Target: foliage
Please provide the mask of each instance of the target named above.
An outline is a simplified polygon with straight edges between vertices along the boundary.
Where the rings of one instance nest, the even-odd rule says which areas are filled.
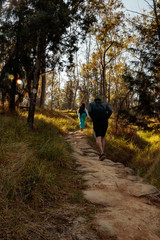
[[[44,218],[51,219],[56,219],[55,227],[58,222],[60,228],[60,223],[55,214],[61,210],[64,214],[70,203],[72,206],[72,216],[78,216],[85,211],[86,215],[86,206],[80,191],[83,186],[81,178],[75,169],[75,165],[74,161],[71,157],[71,150],[69,145],[64,141],[63,137],[67,131],[74,131],[79,129],[79,125],[76,113],[69,111],[54,111],[37,109],[36,114],[34,132],[26,124],[26,114],[24,113],[14,115],[1,115],[0,122],[0,129],[1,133],[0,140],[0,172],[1,176],[0,185],[0,190],[1,194],[0,199],[0,209],[1,215],[0,220],[0,228],[3,228],[3,233],[0,232],[2,238],[10,237],[10,239],[25,239],[34,235],[34,239],[44,237],[47,239],[53,239],[46,227],[50,223]],[[109,124],[109,128],[106,137],[106,150],[107,158],[114,161],[118,161],[130,167],[134,168],[137,173],[155,186],[159,187],[159,153],[159,135],[154,131],[147,131],[140,130],[133,126],[131,128],[123,127],[115,134],[114,125],[111,118]],[[89,140],[96,149],[91,120],[87,120],[84,132],[88,137]]]
[[[158,3],[153,5],[149,14],[149,16],[145,14],[140,17],[135,17],[133,20],[131,33],[133,30],[132,36],[133,40],[131,46],[130,44],[130,49],[133,54],[133,60],[131,64],[128,68],[126,72],[125,79],[130,84],[130,88],[134,95],[134,103],[132,106],[134,109],[135,115],[139,115],[152,117],[159,118],[159,103],[160,99],[159,94],[160,87],[159,76],[159,71],[160,67],[159,62],[159,50],[160,52],[159,45],[160,40],[159,29],[159,23],[160,18],[159,11],[159,3]]]
[[[111,70],[115,63],[115,59],[117,59],[120,55],[122,51],[125,46],[125,36],[124,31],[125,27],[124,22],[124,17],[122,8],[123,4],[119,1],[110,1],[110,0],[106,2],[102,0],[102,2],[98,9],[98,17],[97,21],[91,29],[92,37],[95,41],[94,51],[91,55],[90,61],[82,65],[82,69],[81,74],[84,83],[81,88],[83,92],[88,91],[92,98],[96,95],[101,96],[103,100],[108,100],[110,103],[111,88],[112,88],[111,84],[112,78],[110,74]],[[89,78],[89,84],[85,83],[85,79]],[[115,83],[115,79],[112,81]],[[107,76],[110,75],[110,77]]]
[[[1,23],[0,25],[2,41],[0,45],[1,49],[1,80],[2,102],[4,102],[5,98],[10,100],[12,108],[16,93],[20,101],[16,101],[17,105],[23,98],[26,91],[32,96],[31,104],[33,107],[28,119],[32,120],[35,108],[36,94],[31,94],[31,85],[34,89],[38,89],[39,77],[46,69],[48,73],[48,91],[50,95],[48,103],[51,108],[75,109],[77,105],[77,101],[84,101],[87,107],[91,100],[96,96],[100,96],[111,104],[116,116],[117,129],[121,113],[125,112],[128,116],[141,118],[141,122],[145,116],[159,118],[159,33],[159,3],[154,1],[150,13],[144,14],[138,17],[130,18],[125,16],[122,2],[113,0],[103,1],[67,1],[55,2],[48,0],[46,6],[42,0],[21,2],[15,1],[3,1],[1,12]],[[79,48],[79,41],[83,41],[86,37],[85,57],[84,62],[78,62],[79,58],[78,54],[73,58],[75,50]],[[59,83],[59,73],[64,65],[68,66],[67,72],[68,81],[61,87]],[[24,80],[24,88],[19,88],[15,81],[18,76]],[[16,76],[12,82],[8,78],[7,72]],[[54,73],[54,79],[50,80],[51,73]],[[85,35],[89,30],[89,35]],[[67,54],[67,58],[63,57]]]
[[[48,0],[44,2],[40,0],[34,1],[12,1],[8,2],[7,0],[2,4],[0,30],[2,34],[3,42],[0,46],[1,48],[2,64],[1,62],[2,72],[0,78],[2,83],[1,86],[3,92],[8,94],[11,110],[15,110],[15,95],[18,94],[16,83],[18,76],[22,78],[26,77],[26,88],[24,92],[28,91],[30,99],[30,106],[28,120],[29,124],[33,126],[35,106],[40,74],[45,72],[45,64],[47,61],[47,67],[51,69],[55,67],[55,64],[59,61],[60,66],[60,56],[66,54],[70,62],[72,62],[73,54],[77,49],[77,43],[80,35],[83,39],[86,32],[93,21],[94,17],[87,10],[87,6],[85,1],[52,1]],[[10,87],[6,88],[3,82],[7,83],[5,77],[6,72],[15,75]],[[3,52],[4,48],[8,50]],[[21,97],[23,98],[23,93]]]

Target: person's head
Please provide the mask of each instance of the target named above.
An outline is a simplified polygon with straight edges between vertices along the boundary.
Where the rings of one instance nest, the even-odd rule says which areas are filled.
[[[84,107],[85,107],[85,103],[81,103],[81,106]]]
[[[97,97],[93,100],[96,102],[101,102],[101,98]]]

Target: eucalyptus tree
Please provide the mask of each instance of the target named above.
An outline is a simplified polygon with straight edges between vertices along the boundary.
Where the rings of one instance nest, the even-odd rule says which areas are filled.
[[[70,98],[71,103],[69,104],[71,107],[71,109],[75,109],[75,105],[77,96],[77,94],[79,87],[79,74],[78,70],[77,59],[73,66],[66,70],[66,71],[68,79],[69,80],[65,86],[64,92],[66,92],[66,95],[70,95],[69,100]]]
[[[106,75],[106,71],[111,61],[117,57],[120,53],[123,48],[123,41],[124,43],[123,34],[123,27],[124,21],[123,6],[121,1],[109,0],[106,2],[105,0],[99,7],[99,15],[97,23],[92,29],[93,32],[95,36],[96,43],[96,47],[95,47],[97,54],[97,55],[100,66],[99,70],[100,74],[100,90],[99,94],[102,96],[103,100],[106,100],[106,96],[107,94],[106,90],[108,86],[107,83]],[[120,49],[117,52],[116,49]]]
[[[52,72],[46,73],[46,80],[47,86],[46,99],[47,105],[51,110],[53,109],[57,109],[59,107],[60,103],[59,94],[60,96],[59,81],[58,75],[55,68]]]
[[[95,95],[101,96],[104,101],[106,100],[110,101],[110,81],[107,76],[110,70],[114,64],[114,60],[119,57],[127,46],[127,37],[125,31],[125,26],[123,8],[123,3],[119,0],[118,1],[112,0],[106,1],[92,1],[92,7],[97,14],[97,22],[92,26],[91,30],[92,36],[91,34],[92,42],[91,51],[92,53],[88,63],[83,64],[81,74],[83,75],[83,79],[89,77],[90,83],[88,86],[88,90],[92,92],[94,96]]]
[[[80,64],[81,66],[80,77],[81,75],[81,84],[79,84],[79,93],[81,101],[81,102],[83,101],[85,103],[86,107],[89,107],[89,103],[91,94],[91,88],[90,90],[91,83],[91,79],[90,70],[89,65],[90,67],[90,63],[92,52],[91,53],[92,44],[92,40],[91,33],[90,31],[87,37],[86,36],[85,47],[85,52],[83,47],[83,51],[84,59],[85,63],[84,64]]]
[[[0,46],[1,66],[2,70],[0,79],[3,90],[6,91],[9,96],[10,110],[15,110],[15,95],[19,93],[16,86],[16,81],[18,77],[24,77],[24,68],[28,72],[27,70],[30,69],[32,61],[30,58],[28,50],[29,42],[26,37],[26,30],[29,36],[29,29],[26,28],[26,21],[25,16],[27,15],[29,10],[25,6],[24,2],[20,1],[3,1],[1,12],[0,26],[1,38]]]
[[[34,114],[36,101],[36,97],[39,80],[39,76],[44,52],[44,47],[46,51],[52,52],[53,56],[59,54],[66,53],[70,62],[73,57],[72,55],[75,50],[77,50],[77,46],[76,44],[78,40],[80,28],[86,27],[82,30],[85,37],[85,33],[91,23],[90,19],[90,15],[85,11],[86,7],[85,1],[79,0],[70,0],[66,1],[60,0],[50,1],[52,0],[42,1],[39,0],[32,3],[33,7],[36,9],[35,14],[35,21],[32,25],[37,34],[36,54],[34,70],[33,89],[32,91],[30,109],[28,119],[29,124],[33,127]]]
[[[28,118],[29,125],[33,126],[35,107],[40,73],[43,73],[46,66],[50,68],[50,70],[55,67],[56,62],[58,58],[57,56],[62,54],[67,54],[68,58],[68,61],[72,61],[73,57],[73,53],[77,48],[77,42],[80,34],[85,39],[85,34],[94,18],[93,19],[86,7],[87,6],[86,1],[82,0],[36,0],[13,0],[9,1],[4,1],[3,6],[4,10],[3,15],[3,20],[1,26],[1,30],[3,33],[4,38],[8,40],[4,46],[8,49],[6,54],[2,54],[4,58],[4,66],[1,76],[3,80],[5,73],[7,70],[14,75],[14,79],[11,85],[11,108],[14,108],[16,89],[16,81],[17,77],[25,69],[26,74],[30,73],[27,81],[30,91],[30,106]]]
[[[63,109],[72,109],[74,98],[74,87],[72,79],[69,79],[65,84],[63,91],[63,99],[62,106],[63,104]]]
[[[149,5],[150,7],[150,12],[143,14],[139,17],[135,17],[132,21],[132,26],[134,30],[134,35],[137,34],[137,36],[134,42],[132,49],[134,60],[128,68],[127,73],[125,78],[130,84],[130,89],[132,89],[135,97],[134,112],[136,115],[140,113],[142,116],[146,116],[155,117],[159,118],[160,114],[160,77],[160,35],[159,31],[160,27],[159,23],[160,21],[160,3],[158,0],[157,2],[153,0]]]

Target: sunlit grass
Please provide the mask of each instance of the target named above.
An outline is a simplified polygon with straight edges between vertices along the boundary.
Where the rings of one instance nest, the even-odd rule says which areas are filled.
[[[84,201],[81,189],[84,185],[80,175],[75,169],[75,163],[71,155],[72,150],[70,146],[64,139],[66,132],[79,130],[79,121],[76,113],[65,111],[51,111],[43,109],[37,109],[35,116],[34,128],[33,132],[27,125],[27,113],[15,114],[14,116],[10,115],[3,115],[0,119],[0,191],[0,221],[4,228],[4,240],[9,229],[10,234],[8,239],[27,239],[29,231],[35,231],[38,240],[43,236],[43,229],[41,229],[44,219],[41,217],[40,212],[46,211],[46,205],[50,207],[48,212],[58,207],[62,208],[63,204],[72,203],[78,203],[83,205]],[[124,163],[127,166],[134,168],[137,173],[151,183],[160,188],[160,150],[159,145],[160,139],[159,135],[154,132],[144,131],[136,129],[124,132],[124,128],[116,135],[114,133],[110,120],[108,130],[106,136],[106,147],[105,151],[108,159]],[[92,147],[96,148],[91,119],[87,118],[84,131]],[[73,214],[79,214],[78,210],[74,210]]]
[[[128,128],[124,129],[124,128],[120,129],[118,134],[115,134],[112,128],[111,119],[109,125],[106,136],[106,145],[105,149],[106,157],[116,162],[120,162],[129,167],[133,168],[137,174],[143,177],[147,182],[151,183],[160,188],[160,148],[160,135],[154,131],[148,131],[138,130],[137,128],[133,128],[133,130]],[[98,150],[96,146],[92,128],[92,124],[90,124],[88,129],[84,132],[87,136],[89,141],[92,145],[92,146]]]
[[[150,131],[137,131],[137,135],[144,139],[150,143],[156,144],[157,143],[160,141],[160,138],[158,134],[154,134],[156,133],[153,131],[148,132]]]
[[[109,120],[109,125],[106,136],[106,146],[105,150],[107,158],[117,162],[117,161],[123,163],[127,166],[133,168],[137,174],[143,177],[149,182],[160,188],[160,171],[158,167],[160,163],[160,135],[154,131],[145,131],[141,130],[134,126],[131,128],[120,129],[119,134],[115,134],[112,128],[112,120]],[[85,127],[84,133],[88,138],[88,140],[94,148],[98,150],[96,145],[94,136],[92,123],[89,117],[86,122]]]
[[[37,113],[35,116],[35,118],[43,120],[49,123],[51,123],[59,129],[59,131],[64,132],[70,131],[74,131],[79,129],[79,125],[78,118],[76,113],[68,113],[65,111],[57,111],[55,115],[55,111],[46,110],[43,115],[43,112],[39,114]]]
[[[77,119],[75,120],[67,114],[63,117],[63,113],[47,111],[43,110],[41,113],[40,110],[35,115],[34,132],[27,126],[27,113],[15,114],[14,116],[10,115],[3,115],[0,119],[0,171],[0,221],[3,226],[4,239],[9,236],[9,239],[28,239],[28,232],[35,226],[35,239],[39,239],[39,236],[45,236],[46,240],[48,235],[44,235],[42,230],[43,220],[40,221],[41,217],[40,212],[46,211],[46,208],[50,207],[53,209],[59,207],[63,208],[63,204],[71,203],[83,203],[83,198],[80,192],[83,184],[81,179],[78,173],[72,172],[75,168],[75,164],[74,160],[71,156],[71,148],[68,143],[64,140],[63,136],[66,131],[74,130],[79,127]],[[75,210],[72,214],[77,214]],[[11,235],[7,235],[9,231]]]

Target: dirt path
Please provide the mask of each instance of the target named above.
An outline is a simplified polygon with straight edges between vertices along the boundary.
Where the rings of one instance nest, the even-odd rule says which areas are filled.
[[[134,174],[132,169],[130,169],[119,163],[115,163],[107,159],[102,162],[98,161],[97,153],[87,142],[87,138],[80,132],[78,131],[73,133],[69,133],[66,139],[72,146],[74,150],[73,155],[76,158],[78,166],[78,170],[81,171],[87,187],[83,192],[86,199],[100,207],[100,211],[94,217],[93,224],[100,235],[100,239],[109,240],[109,239],[116,240],[160,240],[160,194],[155,187],[144,183],[142,179]]]

